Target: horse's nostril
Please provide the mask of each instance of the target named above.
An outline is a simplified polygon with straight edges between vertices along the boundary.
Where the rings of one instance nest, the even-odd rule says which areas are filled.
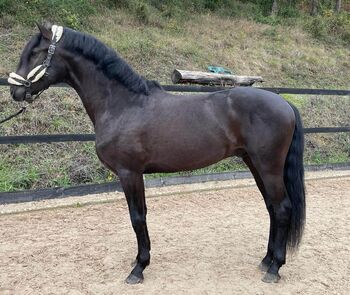
[[[24,89],[15,87],[11,87],[10,90],[10,94],[15,101],[23,101],[24,99],[25,94]]]

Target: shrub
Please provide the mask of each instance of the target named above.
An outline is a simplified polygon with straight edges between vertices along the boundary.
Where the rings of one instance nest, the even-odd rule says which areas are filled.
[[[350,40],[350,14],[345,12],[337,14],[330,13],[328,9],[326,14],[320,15],[307,19],[305,23],[305,29],[310,32],[313,37],[320,40],[328,42],[335,42],[339,40],[342,42],[349,44]]]
[[[44,20],[55,22],[75,28],[79,28],[83,25],[87,24],[87,17],[96,11],[97,2],[103,2],[102,0],[98,1],[72,0],[35,0],[27,1],[11,0],[13,1],[5,0],[0,0],[0,26],[12,26],[19,23],[23,25],[31,25],[35,22],[40,22]]]

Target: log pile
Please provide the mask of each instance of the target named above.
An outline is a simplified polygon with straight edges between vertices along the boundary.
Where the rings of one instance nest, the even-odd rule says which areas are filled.
[[[195,71],[190,71],[175,69],[171,76],[173,84],[187,84],[185,83],[192,84],[210,85],[231,86],[250,86],[257,82],[263,82],[263,78],[260,76],[240,76],[228,74],[220,74],[207,72]]]

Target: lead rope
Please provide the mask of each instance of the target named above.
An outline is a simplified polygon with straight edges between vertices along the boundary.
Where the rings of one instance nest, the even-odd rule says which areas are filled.
[[[10,115],[10,116],[0,121],[0,124],[2,124],[10,120],[15,117],[16,117],[22,113],[26,110],[27,106],[23,106],[19,111],[14,114]]]
[[[25,104],[27,105],[22,106],[17,112],[9,116],[4,119],[3,118],[0,122],[0,125],[12,119],[13,118],[14,118],[25,112],[29,106],[29,104]],[[32,102],[38,98],[46,89],[41,90],[36,96],[35,96],[31,102]]]

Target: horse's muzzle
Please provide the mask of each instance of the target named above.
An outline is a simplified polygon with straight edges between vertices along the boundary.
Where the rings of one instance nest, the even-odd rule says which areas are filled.
[[[31,99],[31,95],[25,87],[21,86],[11,86],[10,89],[10,93],[12,97],[15,101],[20,101],[29,100]]]

